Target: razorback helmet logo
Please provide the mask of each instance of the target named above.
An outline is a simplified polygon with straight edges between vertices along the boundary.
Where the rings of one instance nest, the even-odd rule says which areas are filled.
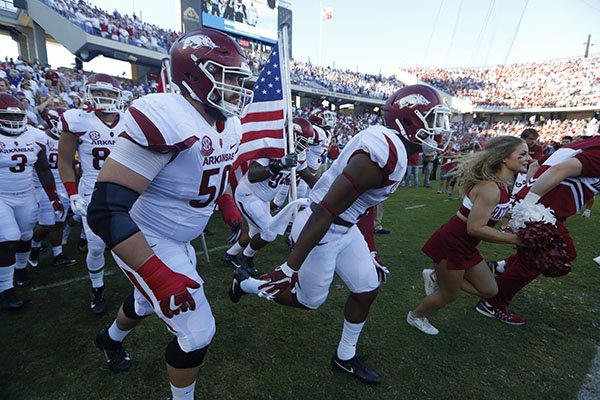
[[[209,36],[203,35],[197,35],[193,36],[186,37],[182,44],[183,49],[191,48],[195,49],[199,49],[203,47],[209,47],[212,49],[216,48],[217,46]]]
[[[211,155],[214,151],[214,150],[211,138],[207,136],[204,136],[201,141],[201,154],[206,157]]]
[[[394,104],[401,108],[407,107],[414,108],[418,105],[422,105],[426,106],[431,103],[425,97],[420,94],[412,94],[396,100]]]

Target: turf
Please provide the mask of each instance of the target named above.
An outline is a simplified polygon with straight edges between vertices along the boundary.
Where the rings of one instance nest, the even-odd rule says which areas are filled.
[[[598,309],[600,302],[598,266],[591,259],[600,253],[594,238],[599,228],[598,210],[589,219],[574,215],[568,224],[580,254],[570,275],[560,278],[539,278],[518,294],[510,310],[527,317],[527,324],[517,328],[483,317],[472,310],[478,299],[466,294],[430,319],[441,332],[436,338],[425,335],[405,323],[406,313],[424,297],[421,270],[430,267],[430,261],[419,251],[426,238],[455,212],[460,201],[447,201],[433,189],[400,189],[385,204],[384,226],[393,233],[377,236],[378,250],[392,273],[372,309],[359,343],[358,352],[369,355],[368,363],[382,374],[383,383],[375,387],[366,386],[346,375],[332,372],[328,365],[341,333],[343,305],[348,292],[338,278],[333,282],[327,302],[317,311],[292,310],[248,295],[235,305],[226,297],[232,271],[218,261],[228,233],[217,214],[209,225],[208,248],[219,248],[210,252],[211,262],[207,265],[199,251],[199,267],[217,324],[217,332],[201,370],[196,392],[201,399],[425,399],[575,399],[594,357],[600,340]],[[0,399],[163,399],[169,392],[164,363],[164,348],[172,338],[159,319],[149,316],[124,342],[135,363],[130,371],[120,374],[110,373],[100,352],[93,345],[94,336],[103,325],[111,323],[119,304],[132,288],[107,252],[107,284],[108,315],[96,316],[89,311],[90,285],[84,265],[84,258],[71,243],[66,252],[79,258],[79,266],[67,268],[52,267],[48,251],[41,254],[40,268],[29,272],[34,282],[30,288],[18,290],[27,305],[18,313],[0,312]],[[283,261],[289,251],[281,237],[255,257],[258,268],[265,273]],[[497,259],[512,253],[511,246],[484,244],[479,248],[487,259]]]

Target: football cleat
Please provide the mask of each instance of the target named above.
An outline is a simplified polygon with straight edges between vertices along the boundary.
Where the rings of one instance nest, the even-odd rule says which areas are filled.
[[[240,263],[242,268],[243,268],[253,277],[257,277],[259,274],[258,270],[255,267],[253,261],[253,257],[250,257],[246,256],[242,253],[239,257]]]
[[[485,299],[481,299],[475,308],[476,311],[485,316],[490,318],[494,318],[499,320],[507,324],[517,326],[522,325],[526,322],[525,318],[515,314],[510,313],[506,308],[502,307],[498,307],[494,306],[486,301]]]
[[[106,303],[104,296],[104,291],[105,287],[104,285],[98,288],[92,288],[92,293],[91,310],[94,314],[99,315],[105,313],[107,308]]]
[[[117,372],[122,372],[128,370],[132,364],[129,354],[125,350],[122,343],[111,339],[108,333],[108,326],[105,326],[96,336],[94,340],[95,345],[105,356],[110,370]]]
[[[31,279],[29,279],[28,274],[26,269],[15,269],[14,272],[14,285],[18,287],[23,287],[27,286],[31,284]]]
[[[365,356],[360,356],[356,355],[349,360],[342,360],[337,356],[337,352],[335,352],[331,360],[331,366],[333,370],[350,374],[354,376],[362,382],[371,385],[378,384],[382,381],[380,375],[375,371],[364,364]]]
[[[28,262],[28,264],[33,268],[34,268],[38,267],[39,263],[39,255],[41,251],[41,248],[33,248],[32,246]]]
[[[19,309],[23,307],[23,301],[19,299],[14,288],[11,288],[4,291],[0,292],[0,308],[13,311]]]
[[[60,253],[60,254],[54,257],[53,260],[53,264],[56,266],[64,267],[73,266],[77,264],[77,260],[68,258],[62,253]]]
[[[502,272],[499,272],[498,269],[499,264],[498,261],[486,261],[488,267],[491,271],[493,273],[494,277],[496,277],[502,274]]]
[[[227,253],[224,253],[220,260],[225,264],[230,266],[236,269],[240,267],[240,264],[236,255],[232,255],[226,252]]]
[[[231,301],[235,303],[239,302],[240,298],[247,293],[242,290],[241,286],[241,282],[249,278],[248,272],[243,268],[236,268],[233,274],[231,285],[229,289],[229,297]]]

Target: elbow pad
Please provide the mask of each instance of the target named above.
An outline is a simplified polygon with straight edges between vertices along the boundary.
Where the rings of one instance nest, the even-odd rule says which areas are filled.
[[[88,223],[92,231],[100,237],[105,242],[106,246],[110,249],[139,231],[141,231],[132,219],[129,212],[140,194],[130,189],[115,183],[105,182],[96,182],[92,197],[87,210],[87,215]]]

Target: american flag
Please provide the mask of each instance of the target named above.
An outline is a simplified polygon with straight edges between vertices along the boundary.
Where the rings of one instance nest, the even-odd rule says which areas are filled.
[[[264,68],[260,73],[253,89],[254,96],[252,102],[248,107],[246,115],[242,119],[242,137],[239,149],[238,157],[234,164],[233,169],[239,177],[238,166],[244,172],[253,160],[263,158],[281,158],[285,153],[284,131],[286,116],[285,92],[286,88],[282,74],[283,56],[279,50],[279,41],[274,46]],[[283,69],[287,74],[287,68]]]

